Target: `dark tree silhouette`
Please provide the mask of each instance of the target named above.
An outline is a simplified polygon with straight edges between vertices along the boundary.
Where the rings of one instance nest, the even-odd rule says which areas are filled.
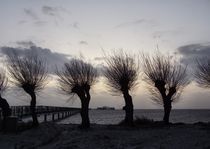
[[[88,112],[89,108],[89,103],[91,98],[90,94],[90,90],[91,86],[95,83],[98,75],[97,72],[97,70],[89,63],[84,62],[82,59],[81,59],[74,58],[70,60],[69,63],[65,63],[63,68],[59,72],[58,69],[56,73],[58,76],[58,81],[60,85],[60,89],[66,93],[69,94],[76,94],[80,98],[81,104],[81,117],[82,119],[81,128],[89,128],[90,126],[89,116]]]
[[[151,92],[153,101],[164,106],[164,116],[163,121],[167,124],[169,123],[170,111],[171,113],[172,106],[172,102],[176,101],[181,93],[183,89],[189,82],[187,77],[186,68],[188,67],[184,67],[180,64],[173,61],[172,60],[170,56],[164,56],[160,54],[156,54],[158,55],[152,57],[143,55],[142,57],[143,61],[145,80],[148,84],[149,91]]]
[[[2,129],[4,130],[5,128],[5,122],[7,117],[11,115],[11,110],[9,105],[7,101],[5,100],[7,99],[2,98],[2,93],[6,90],[8,81],[5,74],[5,71],[2,70],[0,73],[0,108],[2,109],[3,121]]]
[[[15,84],[17,86],[21,88],[23,88],[24,91],[31,96],[30,108],[33,121],[33,126],[38,126],[39,123],[37,118],[36,111],[36,93],[41,90],[43,89],[46,84],[46,81],[48,77],[47,66],[44,60],[38,57],[36,53],[31,52],[27,54],[22,56],[18,55],[15,51],[11,51],[13,52],[7,53],[8,65],[8,70],[10,75],[12,79],[11,82]]]
[[[129,92],[130,90],[134,89],[137,84],[137,82],[139,71],[139,67],[137,63],[136,64],[135,56],[129,55],[124,52],[118,52],[120,53],[115,52],[114,54],[107,56],[106,57],[106,62],[108,67],[104,70],[104,75],[107,80],[107,84],[110,89],[111,92],[115,94],[117,93],[119,94],[123,94],[125,105],[123,108],[125,111],[125,115],[124,124],[127,125],[133,125],[133,104],[132,97]]]
[[[202,87],[206,88],[210,88],[210,58],[206,57],[205,57],[201,59],[198,59],[196,62],[197,65],[194,75],[196,79],[196,82]]]

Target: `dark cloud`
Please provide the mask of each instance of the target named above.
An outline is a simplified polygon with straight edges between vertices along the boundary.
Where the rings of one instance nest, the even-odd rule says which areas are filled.
[[[88,45],[88,42],[86,41],[80,41],[79,44],[82,45]]]
[[[182,54],[182,55],[189,56],[203,56],[210,55],[210,44],[188,44],[190,45],[185,45],[178,48],[178,52]]]
[[[35,53],[36,54],[47,62],[49,70],[49,73],[54,73],[56,67],[57,65],[58,69],[62,68],[63,64],[66,62],[68,62],[68,58],[72,56],[70,55],[63,54],[61,53],[53,52],[49,49],[36,46],[33,42],[29,41],[20,41],[22,42],[17,42],[18,45],[22,45],[24,47],[19,47],[15,48],[11,47],[1,47],[0,53],[3,55],[9,54],[10,52],[14,51],[19,55],[21,56],[29,54],[31,52]],[[26,48],[26,46],[30,46],[30,47]],[[31,46],[29,45],[33,45]]]
[[[155,22],[151,20],[143,19],[138,19],[138,20],[127,22],[126,22],[119,24],[113,28],[121,28],[135,25],[144,24],[142,23],[148,24],[154,26],[155,24]]]
[[[56,7],[48,6],[44,5],[46,6],[42,6],[41,10],[43,14],[47,16],[52,17],[56,26],[58,26],[60,23],[60,21],[63,21],[63,16],[62,18],[63,13],[70,15],[69,14],[71,13],[62,7]]]
[[[33,21],[32,23],[36,26],[42,26],[46,24],[48,23],[46,21],[42,21],[38,16],[37,13],[36,13],[31,9],[26,9],[25,7],[24,11],[26,15],[30,17]],[[28,23],[26,22],[28,21],[22,20],[17,23],[21,25],[26,23]]]
[[[29,16],[31,18],[35,20],[38,20],[39,18],[36,14],[32,9],[27,9],[25,8],[24,10],[25,14]]]
[[[42,13],[46,15],[56,17],[60,17],[60,13],[63,12],[69,14],[71,13],[62,7],[58,7],[46,6],[46,5],[42,7]]]
[[[42,6],[41,9],[41,13],[40,11],[36,11],[36,13],[33,9],[29,9],[25,8],[24,11],[24,13],[28,16],[34,21],[33,24],[37,26],[42,26],[48,23],[50,21],[43,21],[43,16],[39,16],[36,14],[40,14],[40,13],[50,17],[53,17],[55,25],[57,26],[60,23],[57,23],[62,20],[61,13],[63,12],[68,14],[71,12],[69,12],[63,8],[61,7],[56,7],[46,6]],[[26,23],[26,21],[19,21],[18,24],[22,24]],[[58,20],[59,18],[59,21]]]
[[[204,58],[208,56],[209,58],[210,54],[210,43],[206,44],[202,44],[198,43],[199,44],[191,44],[182,46],[177,49],[177,54],[181,55],[181,62],[185,64],[189,65],[193,68],[195,63],[194,63],[196,59]]]
[[[27,47],[35,46],[35,44],[31,41],[17,41],[16,44],[20,46]]]
[[[57,16],[58,12],[58,9],[55,7],[47,6],[43,6],[42,8],[42,12],[46,15],[53,16]]]

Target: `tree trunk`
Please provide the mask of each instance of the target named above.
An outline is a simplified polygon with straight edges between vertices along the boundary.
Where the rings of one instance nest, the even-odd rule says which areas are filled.
[[[163,120],[165,124],[169,124],[169,120],[170,114],[172,108],[171,104],[171,100],[168,99],[168,100],[164,102],[164,116]]]
[[[39,124],[36,113],[36,97],[35,93],[32,93],[30,94],[31,98],[30,109],[32,118],[33,120],[33,126],[35,127],[39,125]]]
[[[82,128],[89,128],[90,127],[89,112],[89,101],[91,101],[87,98],[83,98],[82,100],[81,98],[81,114],[80,112],[82,120],[81,127]]]
[[[123,92],[123,94],[125,102],[125,108],[124,106],[125,114],[125,121],[124,119],[125,125],[132,126],[133,126],[133,105],[132,98],[129,94],[127,90],[126,92]]]

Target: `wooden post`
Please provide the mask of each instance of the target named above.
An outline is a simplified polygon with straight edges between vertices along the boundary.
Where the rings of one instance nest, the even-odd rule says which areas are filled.
[[[62,120],[64,117],[64,112],[62,112]]]
[[[24,113],[23,112],[23,106],[21,106],[21,111],[20,109],[21,113],[21,117],[22,117]]]
[[[57,116],[58,121],[60,119],[60,115],[58,111]]]
[[[52,121],[54,121],[54,113],[52,113]]]
[[[44,114],[44,122],[47,122],[47,114]]]

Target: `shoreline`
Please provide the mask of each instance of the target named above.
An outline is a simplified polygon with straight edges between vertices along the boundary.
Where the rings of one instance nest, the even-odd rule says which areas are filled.
[[[204,148],[210,148],[210,123],[201,123],[190,124],[176,123],[169,126],[163,125],[139,125],[135,127],[128,127],[116,125],[107,125],[91,124],[91,128],[86,130],[82,130],[78,128],[79,124],[66,124],[44,123],[40,124],[39,128],[34,128],[23,131],[16,134],[4,134],[0,133],[0,148],[15,149],[13,148],[20,149],[38,148],[43,149],[62,149],[66,148],[77,149],[91,149],[95,148],[106,149],[113,149],[118,148],[122,149],[131,148],[168,148],[173,149],[180,148],[178,149],[187,148],[195,149]]]

